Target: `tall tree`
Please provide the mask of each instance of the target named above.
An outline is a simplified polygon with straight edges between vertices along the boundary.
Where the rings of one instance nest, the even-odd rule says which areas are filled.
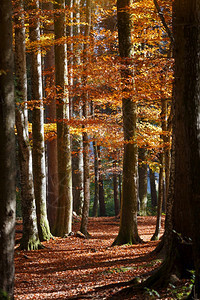
[[[57,206],[58,196],[58,189],[57,156],[57,143],[56,138],[47,141],[47,155],[48,171],[47,194],[47,212],[49,224],[52,231],[55,223]],[[45,81],[46,95],[45,95],[48,100],[46,107],[46,112],[47,122],[55,124],[56,120],[56,100],[52,91],[53,87],[55,83],[55,76],[54,69],[55,63],[54,46],[52,45],[47,51],[45,58],[44,64],[45,70]],[[43,5],[43,10],[46,14],[50,14],[51,19],[51,13],[53,10],[53,2],[44,2]],[[45,23],[44,28],[44,33],[49,36],[54,32],[54,26],[50,19],[50,25]]]
[[[32,164],[32,156],[31,147],[29,142],[28,121],[27,98],[27,87],[26,64],[25,41],[25,27],[24,20],[23,1],[21,0],[15,2],[15,9],[17,13],[14,18],[15,24],[15,70],[16,92],[16,123],[19,151],[19,157],[21,193],[21,200],[23,224],[23,233],[20,245],[21,249],[25,249],[30,250],[37,249],[40,247],[40,243],[38,235],[36,212],[36,207],[33,183]]]
[[[84,178],[84,199],[82,215],[81,226],[80,231],[87,236],[88,236],[87,228],[88,222],[89,213],[90,195],[90,177],[89,156],[89,139],[87,131],[83,132],[83,150]],[[85,36],[85,42],[84,44],[83,55],[84,73],[82,81],[83,81],[83,86],[86,87],[88,78],[87,74],[88,70],[88,43],[87,43],[90,35],[91,23],[91,0],[86,0],[86,15]],[[83,115],[86,120],[88,117],[89,110],[88,101],[88,94],[85,90],[82,95],[83,107]]]
[[[3,293],[6,293],[10,299],[14,299],[13,293],[14,291],[14,256],[15,234],[15,208],[16,204],[15,193],[15,135],[14,130],[15,116],[14,93],[13,67],[12,34],[12,5],[11,1],[3,0],[0,6],[0,64],[1,68],[0,73],[0,141],[1,145],[0,150],[0,162],[1,166],[0,179],[0,256],[0,298],[3,299]]]
[[[70,138],[69,127],[66,122],[69,118],[69,99],[68,92],[66,87],[68,83],[67,64],[67,50],[66,43],[59,40],[66,36],[66,28],[65,5],[65,1],[59,0],[53,5],[56,11],[54,19],[55,33],[55,81],[57,92],[57,105],[56,109],[57,113],[57,136],[58,170],[59,189],[58,194],[58,203],[56,221],[54,231],[55,236],[63,236],[70,233],[72,229],[72,208],[73,204],[72,193],[72,181],[71,158],[71,153]]]
[[[200,103],[200,79],[199,48],[200,33],[199,0],[175,0],[173,4],[173,26],[174,48],[174,57],[175,61],[174,66],[174,104],[175,110],[173,143],[175,148],[173,152],[171,173],[173,186],[168,196],[172,197],[172,225],[170,234],[171,238],[168,242],[167,255],[161,267],[141,285],[153,288],[158,287],[163,287],[169,283],[171,274],[175,273],[179,277],[184,277],[189,276],[188,271],[195,267],[195,283],[189,299],[200,299],[200,279],[199,274],[200,266],[199,225],[198,219],[200,212],[200,175],[199,171],[200,165],[200,130],[199,121],[200,115],[199,111]]]
[[[41,241],[49,240],[51,236],[49,225],[47,217],[46,198],[46,180],[45,157],[44,134],[44,109],[43,102],[42,81],[41,52],[38,46],[37,49],[32,49],[31,56],[31,82],[32,100],[35,100],[37,102],[33,108],[32,117],[32,128],[33,148],[32,152],[33,158],[33,172],[34,188],[36,203],[37,224],[39,237]],[[39,42],[40,38],[40,23],[38,15],[39,8],[39,0],[33,1],[35,2],[30,1],[29,4],[30,11],[29,16],[29,31],[30,41],[34,43]]]
[[[117,0],[117,7],[118,28],[119,44],[119,49],[121,60],[121,78],[124,95],[122,101],[124,136],[124,147],[123,170],[123,178],[122,197],[121,206],[120,227],[118,235],[112,245],[118,245],[127,243],[131,244],[140,242],[141,241],[138,234],[137,223],[137,156],[136,133],[136,104],[132,96],[133,86],[133,70],[132,72],[133,44],[131,39],[132,27],[131,5],[134,2],[130,0]]]

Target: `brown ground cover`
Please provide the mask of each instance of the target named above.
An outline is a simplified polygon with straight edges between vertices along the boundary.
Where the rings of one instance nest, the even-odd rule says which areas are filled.
[[[136,276],[140,276],[151,271],[160,264],[160,260],[158,260],[150,254],[158,242],[149,241],[154,232],[156,219],[157,218],[149,216],[147,217],[138,217],[139,233],[145,243],[137,245],[128,245],[113,247],[111,245],[118,232],[119,224],[119,220],[114,217],[94,218],[90,218],[88,227],[91,238],[87,240],[74,235],[63,239],[57,238],[43,243],[44,249],[36,251],[19,251],[16,247],[15,254],[16,280],[15,281],[15,299],[98,299],[106,299],[118,291],[123,288],[123,282],[127,282]],[[73,226],[73,231],[76,232],[80,227],[80,220],[75,220]],[[146,299],[141,293],[140,295],[131,296],[125,299]],[[16,234],[16,239],[20,238],[20,234]],[[18,225],[17,230],[22,226]],[[173,298],[164,298],[168,300]]]

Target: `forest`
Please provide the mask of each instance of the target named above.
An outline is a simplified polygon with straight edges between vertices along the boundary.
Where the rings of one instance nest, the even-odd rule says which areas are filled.
[[[0,299],[200,299],[200,117],[200,0],[55,0],[1,0],[0,11],[0,216]]]

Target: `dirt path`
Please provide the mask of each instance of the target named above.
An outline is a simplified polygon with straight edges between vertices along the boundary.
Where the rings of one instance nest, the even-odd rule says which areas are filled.
[[[92,238],[87,240],[73,236],[64,239],[58,238],[42,244],[47,248],[37,251],[22,251],[16,250],[15,260],[16,268],[15,299],[100,299],[105,299],[121,288],[117,283],[130,280],[134,277],[150,271],[161,262],[152,257],[147,257],[147,254],[151,252],[158,243],[149,241],[154,232],[156,219],[153,217],[138,217],[139,232],[140,236],[146,243],[138,245],[114,247],[110,247],[118,232],[119,221],[112,217],[106,217],[104,218],[90,218],[88,227]],[[79,230],[80,226],[79,220],[73,224],[73,231]],[[137,297],[133,297],[129,299],[140,299]],[[16,238],[20,238],[18,233]]]

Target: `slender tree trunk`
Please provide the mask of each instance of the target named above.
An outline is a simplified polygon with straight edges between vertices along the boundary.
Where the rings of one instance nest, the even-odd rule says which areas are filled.
[[[16,107],[16,122],[19,151],[20,178],[21,180],[21,199],[22,207],[23,229],[23,233],[22,238],[20,244],[20,249],[32,250],[41,247],[38,235],[36,211],[35,197],[34,193],[32,169],[32,157],[31,148],[29,143],[28,122],[28,114],[26,100],[27,102],[27,86],[26,65],[25,42],[25,30],[23,14],[23,0],[18,0],[15,4],[16,11],[20,12],[20,16],[16,15],[15,20],[15,67],[16,93],[17,97],[16,101],[19,103]]]
[[[138,167],[139,185],[139,192],[140,210],[140,215],[142,216],[146,216],[147,214],[147,167],[146,158],[147,152],[145,148],[141,148],[139,149],[138,158],[139,162]]]
[[[94,197],[93,212],[93,216],[96,217],[98,216],[98,209],[99,193],[99,160],[98,155],[97,144],[94,140],[93,144],[94,154],[94,164],[95,180],[95,188]]]
[[[160,236],[161,222],[162,212],[163,194],[163,153],[161,153],[160,156],[160,162],[161,166],[160,167],[159,180],[158,197],[157,215],[156,227],[155,232],[151,239],[152,240],[158,240]]]
[[[116,165],[117,163],[118,162],[114,161],[113,166],[114,171],[113,176],[113,182],[114,198],[114,204],[115,212],[115,216],[119,216],[118,215],[120,211],[119,198],[119,191],[118,186],[119,188],[118,181],[118,175],[115,169],[116,169]]]
[[[102,216],[106,216],[106,211],[105,200],[104,185],[102,169],[101,159],[101,155],[100,146],[97,147],[99,162],[99,215]]]
[[[72,156],[72,157],[73,183],[73,197],[74,209],[77,214],[81,215],[84,200],[83,183],[83,137],[80,133],[80,135],[76,135],[72,137],[72,152],[76,154]],[[81,58],[82,44],[75,39],[80,39],[80,0],[74,0],[73,15],[73,19],[75,20],[75,24],[73,26],[73,34],[75,41],[75,45],[73,51],[73,65],[75,69],[80,68],[81,62]],[[74,76],[73,81],[73,86],[74,90],[73,97],[72,109],[74,118],[82,118],[81,100],[81,96],[77,96],[77,91],[81,84],[81,75]]]
[[[68,91],[66,90],[66,86],[68,82],[67,71],[67,54],[66,43],[59,44],[55,43],[55,76],[57,91],[57,140],[58,162],[58,171],[59,189],[58,204],[56,222],[54,232],[55,236],[63,236],[70,233],[72,229],[72,209],[73,205],[72,192],[72,181],[71,158],[70,136],[68,124],[66,122],[69,118],[69,104]],[[55,15],[54,23],[55,29],[55,41],[66,36],[65,15],[64,11],[65,5],[65,1],[59,0],[54,6],[54,8],[59,11]]]
[[[50,240],[51,234],[47,217],[46,198],[46,179],[45,158],[44,135],[44,110],[42,98],[43,98],[42,87],[42,78],[41,57],[41,53],[39,47],[37,52],[31,52],[31,77],[32,95],[32,99],[38,101],[33,109],[32,118],[32,126],[33,148],[32,152],[33,154],[33,174],[34,188],[36,203],[37,224],[39,237],[41,241]],[[31,12],[29,16],[29,33],[31,42],[36,42],[40,40],[40,23],[38,18],[36,14],[39,7],[39,2],[40,1],[36,0],[34,5],[30,5]]]
[[[151,197],[151,202],[153,207],[156,207],[157,205],[158,200],[157,199],[157,194],[155,180],[155,172],[150,169],[152,168],[149,168],[149,175],[150,181]]]
[[[53,230],[56,218],[56,214],[58,198],[58,176],[57,169],[58,165],[57,160],[57,142],[56,138],[47,140],[47,151],[48,173],[47,196],[47,212],[49,223],[51,230]],[[54,47],[52,46],[47,52],[45,58],[45,73],[46,75],[45,80],[46,84],[46,88],[50,89],[50,92],[46,92],[46,97],[48,100],[46,107],[46,113],[47,123],[52,123],[56,124],[56,100],[52,93],[55,82],[55,78],[54,71],[55,60]],[[43,4],[43,9],[48,12],[53,11],[53,2],[48,2]],[[54,31],[54,25],[49,26],[45,25],[44,30],[45,33],[48,34]]]
[[[125,92],[126,96],[124,96],[122,102],[124,134],[124,148],[123,171],[123,178],[122,197],[121,206],[120,227],[118,235],[112,245],[130,244],[137,243],[141,241],[138,234],[137,223],[137,186],[138,188],[137,179],[137,156],[136,133],[136,114],[137,106],[131,94],[133,91],[133,74],[131,70],[131,60],[133,53],[133,45],[131,40],[132,20],[130,9],[133,1],[127,0],[118,0],[117,3],[118,30],[119,40],[119,49],[121,60],[122,60],[121,75],[122,84],[124,87],[123,91]]]
[[[72,160],[72,168],[73,172],[72,175],[73,195],[73,210],[79,215],[81,215],[82,211],[83,203],[83,176],[83,152],[82,135],[74,135],[72,138],[72,153],[73,151]]]
[[[82,218],[80,231],[87,236],[88,236],[87,228],[88,222],[89,213],[90,195],[90,179],[89,158],[89,140],[87,132],[83,132],[83,152],[84,174],[84,201],[82,214]],[[88,40],[90,34],[91,20],[91,0],[86,0],[86,16],[85,35],[85,39]],[[85,42],[84,47],[84,55],[83,64],[85,64],[84,68],[83,85],[84,86],[86,86],[87,82],[88,60],[88,52],[87,54],[88,48],[88,46]],[[88,116],[88,101],[86,92],[85,90],[82,96],[83,106],[83,115],[86,120]]]
[[[12,40],[12,5],[11,1],[3,0],[0,6],[0,64],[1,68],[0,81],[0,141],[1,145],[0,150],[0,162],[1,166],[0,177],[0,244],[0,297],[2,300],[4,291],[10,299],[14,299],[14,256],[15,234],[15,208],[16,204],[15,191],[15,138],[14,129],[15,117],[14,94],[13,63]]]

